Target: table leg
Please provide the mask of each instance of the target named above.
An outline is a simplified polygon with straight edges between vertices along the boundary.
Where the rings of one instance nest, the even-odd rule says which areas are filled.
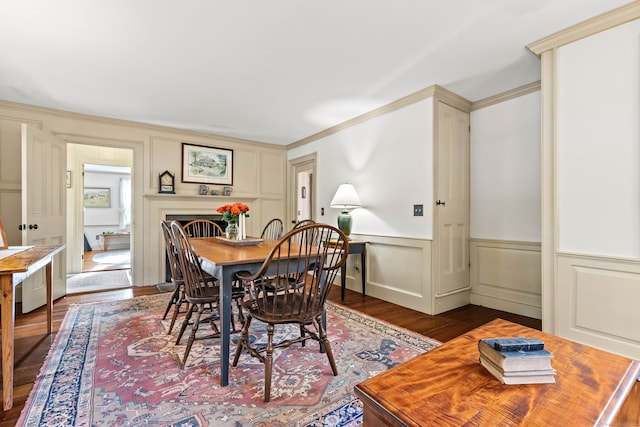
[[[365,291],[366,277],[366,250],[365,248],[361,254],[361,265],[362,269],[361,273],[362,281],[362,296],[366,295]]]
[[[6,411],[13,407],[14,342],[14,324],[15,318],[14,295],[13,278],[12,274],[2,274],[0,277],[0,288],[2,293],[1,306],[2,346],[2,361],[3,383],[3,410]]]
[[[341,301],[345,301],[344,300],[346,285],[346,280],[347,262],[346,262],[342,265],[341,270]]]
[[[46,284],[46,295],[47,317],[47,330],[50,335],[53,331],[52,322],[53,300],[52,294],[53,272],[52,266],[53,262],[53,257],[51,257],[49,263],[45,266]]]
[[[227,386],[228,384],[230,345],[231,321],[232,309],[231,298],[233,279],[234,273],[231,268],[222,267],[222,282],[220,285],[220,301],[219,305],[220,313],[220,327],[221,337],[220,344],[221,366],[221,375],[220,382],[221,386]]]

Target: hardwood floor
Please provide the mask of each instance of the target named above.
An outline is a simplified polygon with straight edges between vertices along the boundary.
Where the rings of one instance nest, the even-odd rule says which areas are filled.
[[[470,305],[436,316],[431,316],[351,291],[347,290],[344,302],[340,301],[340,286],[334,286],[329,296],[330,300],[375,317],[444,342],[498,317],[538,329],[542,321],[496,310]],[[0,426],[13,426],[16,422],[52,343],[56,334],[46,336],[46,311],[42,308],[31,313],[16,316],[15,341],[15,384],[14,389],[15,399],[14,408],[0,414]],[[67,296],[55,301],[53,315],[54,331],[58,330],[69,306],[73,304],[106,301],[131,298],[135,296],[155,294],[159,292],[155,286],[148,286],[112,291],[82,294]],[[635,424],[618,424],[621,425],[638,425],[640,418],[636,405],[624,405],[632,406],[628,411],[635,411]],[[640,387],[636,385],[634,392],[637,398]],[[21,313],[21,308],[17,306],[17,312]]]
[[[101,263],[93,261],[93,256],[105,252],[100,250],[96,250],[92,251],[88,251],[84,252],[83,257],[83,261],[82,272],[108,271],[113,270],[127,269],[131,268],[130,263],[115,264],[105,263]]]

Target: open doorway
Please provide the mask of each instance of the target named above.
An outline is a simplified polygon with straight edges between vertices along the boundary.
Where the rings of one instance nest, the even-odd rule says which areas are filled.
[[[290,205],[289,218],[292,225],[299,221],[310,219],[315,220],[315,185],[316,159],[315,153],[298,158],[289,161],[289,195]]]
[[[132,286],[132,196],[131,188],[132,168],[132,150],[112,148],[108,159],[103,160],[105,147],[77,146],[75,150],[68,150],[77,157],[67,163],[75,166],[77,173],[75,196],[75,223],[68,229],[68,241],[73,241],[79,261],[67,276],[67,294],[126,288]]]

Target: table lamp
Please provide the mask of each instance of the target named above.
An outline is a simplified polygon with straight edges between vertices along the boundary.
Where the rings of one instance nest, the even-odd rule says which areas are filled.
[[[352,228],[352,218],[348,210],[360,207],[362,207],[362,204],[354,186],[346,183],[339,186],[330,204],[331,208],[339,208],[343,210],[338,217],[338,227],[348,238]]]

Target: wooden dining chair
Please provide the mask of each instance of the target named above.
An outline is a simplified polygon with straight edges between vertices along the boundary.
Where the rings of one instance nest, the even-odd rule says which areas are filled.
[[[209,237],[213,237],[224,236],[224,232],[222,228],[218,224],[213,221],[205,219],[197,219],[189,222],[184,225],[183,228],[187,237],[192,238]]]
[[[279,240],[284,232],[283,221],[278,218],[274,218],[267,223],[263,229],[260,238],[267,240]]]
[[[171,235],[178,257],[184,285],[184,297],[189,306],[176,341],[176,345],[180,344],[181,339],[187,328],[191,325],[191,330],[182,360],[178,359],[181,369],[185,366],[190,351],[197,334],[201,320],[207,320],[213,332],[209,335],[198,337],[198,340],[220,336],[220,331],[215,322],[219,317],[218,305],[220,293],[218,280],[210,280],[211,276],[202,270],[198,256],[194,251],[182,226],[177,221],[171,221]],[[242,309],[242,303],[245,296],[244,288],[232,287],[232,299],[236,301],[237,307],[243,320]],[[234,316],[231,316],[232,332],[239,332],[235,323]],[[202,319],[203,314],[209,315],[208,319]]]
[[[254,274],[244,272],[237,275],[248,290],[249,298],[243,305],[247,313],[241,335],[237,345],[232,365],[235,367],[243,350],[247,350],[249,354],[265,364],[265,373],[264,402],[270,401],[274,349],[287,347],[299,342],[303,347],[309,338],[319,342],[320,350],[326,352],[334,376],[338,374],[337,369],[324,324],[326,298],[337,273],[346,260],[348,253],[348,241],[345,235],[336,228],[325,224],[315,224],[294,229],[281,238],[269,254],[259,270]],[[267,346],[252,343],[248,332],[253,318],[267,324]],[[273,343],[275,325],[296,324],[300,326],[301,333],[299,337]]]
[[[317,222],[311,219],[304,219],[306,220],[301,220],[296,222],[292,228],[293,229],[295,229],[303,227],[309,225],[315,224]]]
[[[167,260],[170,268],[171,281],[174,285],[174,290],[171,296],[163,316],[162,319],[165,320],[172,306],[174,310],[172,316],[170,325],[166,334],[171,334],[175,322],[182,306],[187,304],[184,295],[184,283],[180,266],[176,247],[174,245],[169,223],[165,221],[161,221],[160,224],[165,243]]]

